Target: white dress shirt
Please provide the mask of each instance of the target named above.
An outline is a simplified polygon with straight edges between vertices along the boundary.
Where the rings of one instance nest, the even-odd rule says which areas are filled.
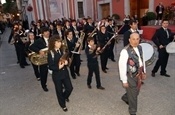
[[[43,37],[46,43],[46,46],[48,46],[48,38]]]
[[[124,49],[120,52],[119,63],[119,69],[120,79],[123,83],[127,83],[127,64],[129,56],[127,51],[128,50]],[[139,59],[139,67],[143,66],[144,70],[144,73],[146,73],[146,69],[145,64],[144,53],[143,56],[143,62],[142,62],[139,51],[137,47],[135,47],[133,48],[137,55],[138,55]]]

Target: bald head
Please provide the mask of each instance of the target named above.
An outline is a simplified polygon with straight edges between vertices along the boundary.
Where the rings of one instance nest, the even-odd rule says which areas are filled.
[[[131,46],[136,47],[138,46],[140,41],[140,37],[138,33],[132,33],[130,36],[129,41]]]

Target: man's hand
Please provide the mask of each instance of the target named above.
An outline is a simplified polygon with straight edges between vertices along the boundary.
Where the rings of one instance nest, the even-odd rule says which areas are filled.
[[[159,46],[160,50],[161,49],[165,47],[162,45]]]
[[[125,88],[128,88],[129,86],[129,84],[127,83],[123,83],[123,87]]]

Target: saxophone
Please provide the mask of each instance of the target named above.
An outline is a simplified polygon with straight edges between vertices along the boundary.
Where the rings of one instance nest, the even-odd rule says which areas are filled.
[[[48,48],[45,48],[40,50],[45,52],[43,53],[46,55],[42,56],[40,54],[33,52],[28,54],[29,59],[31,62],[33,64],[38,66],[43,65],[48,63],[47,59],[48,55]]]

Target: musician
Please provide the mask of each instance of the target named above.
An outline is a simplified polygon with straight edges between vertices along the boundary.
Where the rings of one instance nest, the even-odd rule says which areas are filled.
[[[137,109],[137,100],[139,92],[139,91],[141,84],[141,80],[145,79],[146,77],[145,72],[146,74],[145,64],[142,48],[139,44],[140,39],[139,34],[134,32],[134,33],[131,34],[129,40],[129,44],[120,52],[119,63],[119,69],[120,79],[122,82],[123,87],[126,89],[126,93],[123,95],[121,99],[129,105],[129,111],[130,115],[136,115]]]
[[[41,21],[38,21],[36,25],[35,30],[33,30],[37,33],[35,33],[36,39],[39,39],[41,36]]]
[[[107,34],[106,27],[104,25],[100,27],[100,31],[98,33],[98,41],[100,45],[100,46],[102,49],[105,45],[105,43],[106,45],[109,39],[108,32]],[[106,70],[110,68],[107,68],[107,62],[108,60],[110,47],[108,46],[111,44],[108,44],[108,45],[101,54],[100,56],[101,64],[101,68],[104,73],[108,73],[107,72]]]
[[[85,18],[82,19],[83,27],[83,31],[85,34],[85,36],[83,42],[83,46],[82,50],[84,50],[86,46],[87,42],[86,43],[88,35],[88,31],[87,27],[88,27],[87,19]]]
[[[14,38],[15,34],[18,30],[19,28],[18,23],[16,23],[14,24],[9,37],[8,42],[10,44],[14,44],[17,58],[17,62],[18,64],[20,59],[19,56],[20,58],[19,50],[18,50],[16,42]]]
[[[156,5],[156,9],[157,17],[155,23],[156,26],[157,24],[158,22],[160,26],[161,24],[161,23],[164,11],[164,7],[161,1],[157,7]]]
[[[50,22],[49,26],[50,32],[50,36],[53,36],[54,34],[55,28],[52,22],[51,24]]]
[[[97,86],[96,84],[97,89],[99,89],[104,90],[105,88],[101,86],[100,75],[99,67],[98,62],[97,56],[95,55],[98,55],[98,52],[96,52],[100,50],[100,47],[97,47],[94,43],[94,38],[92,37],[88,37],[87,42],[88,42],[88,46],[86,47],[85,51],[87,58],[88,75],[87,81],[87,85],[90,90],[92,88],[91,85],[93,73],[95,73],[96,82]]]
[[[65,59],[61,60],[63,53],[60,49],[61,47],[61,38],[57,35],[53,35],[55,36],[52,36],[49,42],[49,46],[48,61],[49,69],[53,71],[52,76],[53,81],[55,86],[56,93],[59,104],[63,110],[64,112],[68,111],[67,107],[66,106],[66,101],[69,102],[69,97],[73,89],[72,84],[70,79],[68,69],[67,71],[68,60]],[[63,91],[63,87],[64,85],[64,89]]]
[[[33,32],[29,32],[28,35],[29,40],[25,45],[25,50],[28,55],[31,53],[33,52],[29,50],[30,48],[29,47],[36,41],[35,36]],[[37,65],[33,65],[35,64],[31,63],[33,68],[34,72],[35,75],[37,80],[40,81],[40,79],[39,66]]]
[[[64,31],[66,31],[70,30],[70,23],[67,19],[65,22],[64,29]]]
[[[66,40],[67,42],[68,48],[70,55],[71,61],[70,68],[70,72],[73,79],[76,79],[76,75],[79,76],[80,76],[80,67],[81,63],[80,58],[80,54],[78,54],[77,50],[78,51],[80,44],[78,41],[79,40],[75,37],[73,37],[73,32],[70,30],[68,30],[65,35],[66,36]],[[73,53],[71,52],[74,51]],[[75,53],[76,52],[77,52],[77,54]]]
[[[73,33],[73,37],[79,38],[80,34],[80,30],[77,25],[76,20],[72,20],[71,23],[70,29]]]
[[[21,37],[23,36],[23,32],[19,29],[19,24],[14,24],[14,27],[12,31],[10,36],[9,37],[8,43],[9,42],[10,43],[13,38],[14,42],[15,43],[13,43],[15,47],[16,52],[18,61],[17,60],[17,64],[18,62],[21,68],[26,68],[24,67],[29,65],[26,61],[25,55],[25,51],[24,48],[25,50],[25,45],[22,40]]]
[[[166,45],[168,45],[173,39],[173,35],[170,29],[168,29],[168,27],[169,23],[167,19],[163,19],[162,22],[162,27],[158,29],[155,33],[152,38],[152,40],[156,45],[158,49],[158,53],[159,53],[158,59],[152,71],[152,77],[155,77],[155,73],[158,71],[159,67],[161,67],[161,71],[160,72],[161,76],[169,77],[171,76],[167,74],[166,67],[168,62],[169,54],[167,53],[165,47],[166,49]]]
[[[137,29],[138,28],[138,24],[136,20],[130,20],[129,25],[130,25],[130,29],[124,33],[124,37],[123,40],[124,46],[127,46],[129,44],[129,40],[130,36],[133,32],[135,32],[139,33]]]
[[[50,28],[44,27],[42,29],[42,35],[44,35],[40,38],[35,41],[37,42],[35,42],[30,46],[30,50],[40,54],[40,56],[43,56],[47,54],[43,51],[41,50],[48,47],[48,42],[50,34],[49,29]],[[41,85],[42,87],[45,92],[48,92],[48,89],[46,84],[47,82],[48,68],[48,64],[42,64],[44,65],[40,65],[39,68],[40,77],[41,81]]]
[[[60,38],[64,39],[64,31],[62,29],[62,25],[61,24],[57,24],[56,27],[56,29],[55,29],[53,34],[56,35],[57,33],[60,37]]]
[[[97,43],[96,34],[95,36],[96,32],[97,31],[93,31],[96,29],[94,25],[94,23],[91,17],[89,17],[87,21],[88,22],[86,28],[85,27],[85,32],[87,35],[87,37],[94,37],[95,45]]]
[[[106,30],[108,33],[109,38],[111,38],[115,32],[112,19],[109,19],[108,22],[109,25],[106,27]],[[115,43],[115,39],[114,39],[110,42],[112,43],[108,46],[110,47],[109,50],[109,58],[114,62],[115,62],[114,55],[114,51],[113,53]]]

